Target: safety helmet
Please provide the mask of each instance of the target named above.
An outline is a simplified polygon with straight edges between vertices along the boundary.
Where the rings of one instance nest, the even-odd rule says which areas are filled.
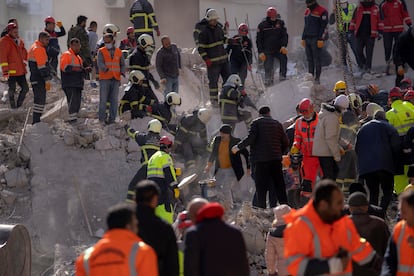
[[[209,9],[206,14],[205,18],[209,21],[214,20],[218,20],[219,18],[217,11],[214,9]]]
[[[154,119],[150,121],[149,121],[147,125],[147,130],[154,133],[160,133],[161,129],[162,129],[162,125],[160,121],[158,119]]]
[[[402,90],[407,89],[412,87],[412,82],[410,78],[403,78],[405,79],[401,80],[399,86]]]
[[[145,76],[141,71],[137,70],[133,70],[132,72],[131,70],[129,77],[129,81],[134,84],[138,84],[140,81],[145,79]]]
[[[103,34],[110,33],[112,33],[115,37],[116,35],[116,34],[120,32],[120,28],[117,26],[113,24],[109,23],[110,24],[106,24],[103,28]]]
[[[391,89],[389,93],[389,97],[390,99],[395,98],[397,98],[402,99],[403,95],[401,89],[399,87],[395,87]]]
[[[197,115],[198,119],[205,124],[208,123],[211,117],[211,115],[212,115],[210,110],[206,108],[202,108],[198,110]]]
[[[299,112],[301,115],[305,115],[305,116],[310,114],[313,110],[313,105],[312,101],[308,98],[305,98],[301,100],[299,104]]]
[[[173,142],[171,140],[168,136],[162,136],[159,141],[160,145],[168,146],[168,147],[172,146]]]
[[[154,42],[153,38],[150,35],[146,34],[142,34],[142,35],[138,37],[138,43],[141,47],[145,49],[145,48],[153,46]]]
[[[192,221],[190,220],[188,215],[188,211],[185,210],[178,214],[178,223],[177,225],[178,229],[185,229],[193,225]]]
[[[266,16],[272,18],[276,17],[277,16],[277,12],[276,8],[272,7],[269,7],[267,10]]]
[[[362,104],[362,100],[360,96],[359,95],[355,93],[352,93],[348,95],[348,97],[351,107],[355,110],[361,108]]]
[[[333,92],[337,92],[343,90],[344,92],[347,88],[347,86],[345,82],[341,80],[336,82],[334,87]]]
[[[414,99],[414,90],[410,89],[404,94],[404,99],[405,101],[409,101]]]
[[[134,27],[131,26],[127,28],[127,34],[129,34],[134,32]]]
[[[334,101],[334,106],[338,107],[342,109],[348,109],[349,105],[349,100],[347,96],[342,94],[338,96],[337,96]]]
[[[168,105],[181,105],[181,98],[179,94],[175,92],[171,92],[166,95],[165,99]]]
[[[372,95],[376,95],[379,91],[379,87],[375,84],[369,84],[368,87],[368,92]]]
[[[45,18],[44,21],[46,23],[56,23],[55,19],[51,16],[49,16]]]
[[[14,29],[19,27],[17,26],[18,25],[12,22],[10,24],[9,22],[7,26],[6,29],[7,27],[7,32],[9,32]]]
[[[226,83],[230,84],[235,87],[239,86],[241,84],[241,80],[239,76],[237,74],[233,74],[229,76],[226,82]]]
[[[248,29],[248,25],[245,23],[241,23],[238,27],[238,31],[239,35],[245,35],[243,36],[247,35],[249,30]]]

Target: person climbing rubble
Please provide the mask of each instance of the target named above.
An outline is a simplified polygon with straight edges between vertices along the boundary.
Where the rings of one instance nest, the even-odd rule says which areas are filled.
[[[240,76],[242,85],[244,86],[247,75],[247,70],[252,71],[252,42],[248,36],[247,36],[249,31],[247,23],[241,23],[238,28],[238,34],[232,37],[226,49],[228,54],[230,55],[230,70],[231,74],[236,74]]]
[[[49,16],[44,19],[45,27],[44,31],[49,33],[50,37],[50,40],[47,48],[48,60],[51,67],[54,71],[54,73],[57,73],[58,59],[58,57],[60,53],[60,48],[58,38],[66,35],[66,32],[64,27],[62,23],[62,21],[57,21],[51,16]],[[59,29],[58,33],[55,31],[56,25]]]
[[[145,107],[145,111],[147,112],[147,116],[149,116],[159,120],[162,124],[164,129],[175,135],[176,125],[169,124],[173,116],[173,112],[176,112],[172,108],[176,106],[181,105],[181,96],[175,92],[171,92],[166,95],[164,103],[156,103],[149,105]]]
[[[149,160],[155,152],[160,150],[159,142],[161,137],[160,136],[162,125],[157,119],[153,119],[147,123],[147,133],[141,133],[132,128],[128,125],[125,125],[124,127],[129,137],[135,140],[136,143],[140,146],[141,152],[141,158],[140,162],[142,164],[128,185],[128,189],[126,201],[129,202],[135,202],[135,190],[137,183],[147,178],[147,168]]]
[[[287,67],[287,55],[288,33],[284,22],[278,15],[276,8],[272,7],[268,7],[266,14],[266,18],[258,25],[256,41],[260,61],[264,62],[265,78],[264,82],[265,86],[272,86],[274,83],[274,60],[278,59],[280,63],[279,81],[282,81],[286,79]]]

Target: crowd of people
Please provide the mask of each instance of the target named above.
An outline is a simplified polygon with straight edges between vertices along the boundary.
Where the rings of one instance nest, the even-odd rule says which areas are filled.
[[[34,96],[32,124],[40,122],[52,78],[57,78],[59,66],[61,84],[67,98],[70,124],[77,124],[85,79],[99,80],[99,104],[98,119],[102,125],[115,123],[118,116],[129,114],[132,119],[150,117],[146,132],[138,132],[125,123],[125,130],[130,138],[135,140],[141,149],[141,166],[128,185],[127,202],[109,209],[106,223],[108,230],[98,243],[84,252],[76,262],[77,275],[250,275],[246,247],[241,231],[225,222],[225,213],[234,210],[240,179],[246,175],[254,180],[255,190],[251,205],[260,209],[273,208],[275,217],[266,239],[265,257],[268,275],[312,275],[331,274],[414,275],[414,189],[410,179],[414,174],[414,92],[411,79],[404,78],[407,64],[414,69],[413,54],[409,47],[414,40],[414,30],[404,0],[385,0],[378,6],[374,0],[362,0],[357,4],[339,1],[331,15],[315,0],[306,0],[302,45],[305,49],[309,71],[316,84],[320,84],[322,51],[328,38],[327,25],[336,22],[343,66],[349,67],[347,48],[348,42],[361,72],[371,74],[373,49],[376,39],[384,38],[385,60],[389,74],[394,64],[396,79],[395,87],[385,91],[374,84],[359,87],[352,94],[346,81],[339,80],[333,88],[334,100],[316,106],[310,98],[303,98],[296,106],[297,116],[283,124],[271,117],[272,109],[268,106],[255,107],[244,89],[247,73],[252,70],[254,52],[248,24],[240,23],[237,35],[229,38],[229,22],[220,23],[217,10],[208,8],[203,19],[196,23],[193,34],[197,49],[207,68],[211,109],[197,108],[173,124],[174,106],[180,105],[179,80],[181,65],[180,50],[169,37],[161,34],[152,5],[146,0],[136,0],[130,8],[130,20],[133,25],[126,30],[127,37],[122,40],[117,37],[121,30],[112,22],[104,25],[101,39],[97,33],[98,22],[92,21],[86,30],[88,17],[80,15],[67,34],[67,51],[61,54],[58,38],[66,35],[62,22],[50,16],[44,19],[45,27],[28,51],[18,33],[18,21],[11,18],[0,39],[0,64],[9,86],[9,102],[12,109],[21,107],[29,88],[26,78],[26,61],[30,71],[30,81]],[[258,24],[256,42],[258,61],[264,65],[264,86],[275,85],[275,58],[280,62],[279,81],[287,80],[288,29],[275,7],[268,7],[264,20]],[[185,174],[200,173],[207,175],[214,169],[216,197],[194,198],[174,222],[174,202],[182,197],[179,182],[181,169],[175,167],[173,156],[183,157]],[[219,110],[222,124],[210,142],[205,128],[213,113]],[[155,65],[159,81],[150,73],[151,58],[155,51],[154,33],[161,38],[161,46],[156,52]],[[247,137],[235,137],[234,130],[238,122],[244,122],[249,131]],[[399,196],[399,214],[392,218],[387,212],[395,196]],[[118,101],[121,79],[129,75],[122,99]],[[164,98],[161,103],[153,88],[162,90]],[[391,234],[387,223],[398,220]],[[257,110],[259,115],[254,120],[250,108]],[[162,129],[168,131],[172,136],[161,136]],[[16,100],[16,83],[21,88]],[[219,77],[224,83],[219,90]]]

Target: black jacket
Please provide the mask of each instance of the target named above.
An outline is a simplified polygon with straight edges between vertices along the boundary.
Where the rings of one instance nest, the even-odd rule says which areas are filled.
[[[286,47],[288,43],[288,36],[284,21],[276,18],[276,21],[271,21],[269,17],[266,17],[258,26],[256,41],[257,47],[259,53],[272,53],[279,52],[281,47]]]
[[[179,276],[178,253],[178,249],[176,241],[176,237],[172,228],[169,224],[155,215],[155,210],[146,205],[138,204],[136,210],[136,215],[139,222],[138,235],[142,238],[144,242],[151,246],[156,252],[158,259],[159,276]]]
[[[225,37],[224,32],[220,25],[216,25],[215,27],[207,26],[202,29],[198,37],[199,41],[198,47],[198,51],[201,57],[205,60],[210,59],[213,64],[218,64],[227,63],[227,53],[223,45],[227,43],[227,38]]]
[[[231,148],[235,145],[237,145],[240,140],[239,138],[236,138],[232,136],[230,138],[229,148],[230,160],[235,174],[238,181],[243,177],[244,173],[242,162],[240,155],[241,154],[243,155],[246,161],[247,167],[249,170],[250,166],[249,157],[249,153],[247,149],[242,150],[236,154],[231,153]],[[221,140],[221,136],[217,136],[213,138],[212,143],[212,151],[209,158],[209,162],[214,162],[215,160],[215,174],[217,171],[220,167],[218,155],[219,153],[219,147]]]
[[[397,40],[394,51],[394,55],[393,59],[396,66],[399,66],[405,64],[403,63],[408,63],[411,68],[414,68],[414,50],[413,52],[412,47],[414,44],[414,38],[411,33],[413,27],[411,25],[407,30],[400,34],[400,35]]]
[[[229,43],[226,49],[229,54],[230,52],[230,62],[235,62],[238,64],[244,64],[251,65],[252,63],[252,41],[246,36],[235,35],[229,42]]]
[[[176,45],[172,44],[170,48],[166,48],[162,47],[157,51],[156,60],[156,68],[161,80],[162,79],[169,77],[173,78],[178,77],[179,73],[179,68],[181,68],[181,60],[180,53]]]
[[[257,118],[251,123],[248,135],[240,142],[238,144],[239,149],[243,149],[250,145],[251,163],[264,162],[278,160],[282,160],[282,156],[288,149],[289,142],[282,125],[280,122],[266,115]]]
[[[203,140],[205,145],[207,144],[207,138],[206,125],[198,119],[198,114],[197,116],[198,111],[195,111],[191,114],[186,115],[182,118],[177,126],[175,138],[175,143],[182,144],[190,141],[194,137],[198,137]]]

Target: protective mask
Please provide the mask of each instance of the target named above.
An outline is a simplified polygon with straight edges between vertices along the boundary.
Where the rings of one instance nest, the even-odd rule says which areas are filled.
[[[108,50],[113,48],[113,44],[111,43],[106,43],[105,46]]]

